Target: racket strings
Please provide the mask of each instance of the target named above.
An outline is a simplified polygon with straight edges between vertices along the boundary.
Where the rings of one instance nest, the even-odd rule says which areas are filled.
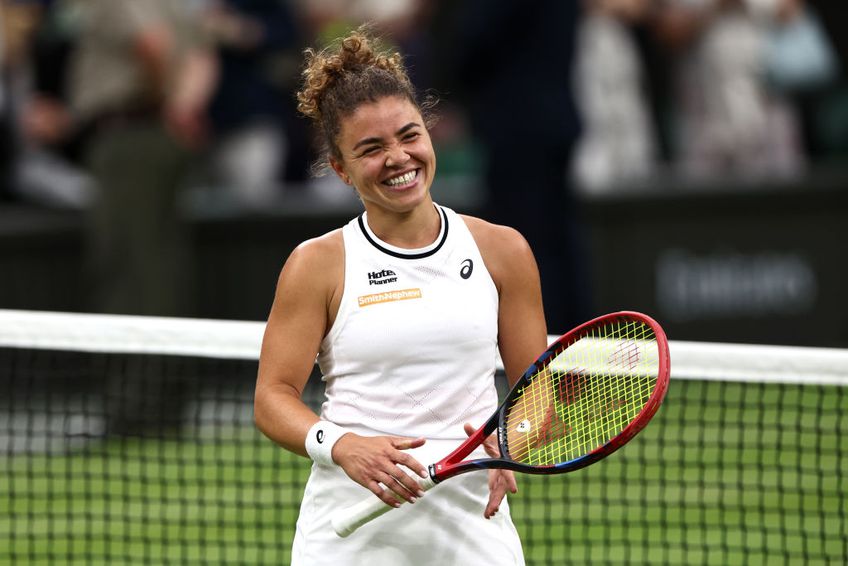
[[[549,466],[566,463],[586,455],[602,447],[619,434],[637,417],[648,401],[656,385],[659,372],[658,350],[652,328],[638,321],[622,320],[595,328],[556,354],[548,364],[537,373],[516,397],[506,419],[508,449],[511,459],[530,465]]]

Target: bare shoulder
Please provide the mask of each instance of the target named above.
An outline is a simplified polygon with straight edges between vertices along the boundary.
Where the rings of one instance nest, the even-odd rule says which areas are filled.
[[[303,242],[292,251],[281,271],[265,330],[260,358],[260,382],[285,383],[300,393],[310,373],[322,339],[330,325],[330,307],[339,287],[339,278],[343,277],[344,263],[344,248],[340,230]]]
[[[544,348],[547,340],[538,268],[532,250],[524,237],[515,229],[490,223],[478,218],[463,216],[464,220],[476,242],[487,268],[498,291],[499,298],[498,319],[498,345],[508,378],[512,384]]]
[[[461,215],[478,245],[488,251],[493,248],[491,251],[495,251],[505,248],[504,252],[511,253],[525,249],[529,250],[528,244],[523,236],[516,229],[506,226],[491,223],[482,219],[473,216]]]
[[[328,267],[344,259],[344,242],[341,229],[337,229],[320,236],[303,241],[294,249],[285,264],[306,264],[313,267]]]
[[[532,251],[525,238],[516,230],[510,227],[491,223],[477,217],[462,215],[462,219],[464,220],[476,242],[485,263],[497,284],[501,275],[506,274],[518,267],[532,265],[535,270],[535,261]]]
[[[331,231],[321,236],[306,240],[298,245],[291,254],[288,261],[307,262],[314,265],[319,264],[325,267],[344,259],[344,246],[342,232],[340,228]]]
[[[280,283],[290,287],[303,285],[309,288],[332,286],[338,279],[344,268],[344,244],[341,229],[336,229],[324,235],[304,241],[293,250],[287,259],[280,275]]]

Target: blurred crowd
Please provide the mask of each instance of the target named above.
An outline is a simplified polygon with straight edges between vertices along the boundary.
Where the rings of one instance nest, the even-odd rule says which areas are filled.
[[[513,224],[526,234],[542,264],[543,286],[562,289],[575,284],[574,266],[584,266],[575,192],[621,192],[662,179],[684,180],[673,185],[740,178],[757,182],[803,175],[813,166],[839,164],[848,151],[848,90],[844,26],[835,10],[838,4],[805,0],[455,0],[0,0],[0,201],[26,201],[90,211],[87,232],[90,268],[103,281],[97,310],[151,314],[173,313],[181,302],[179,284],[143,300],[154,281],[173,281],[186,256],[174,201],[185,186],[200,187],[236,205],[259,211],[275,207],[287,191],[310,191],[321,185],[311,174],[316,155],[307,121],[296,114],[294,97],[304,47],[319,45],[366,21],[405,55],[417,87],[441,98],[432,134],[440,162],[440,175],[466,174],[483,181],[490,219]],[[564,292],[575,304],[550,307],[580,320],[581,288]],[[538,222],[541,214],[552,214],[551,222]],[[569,242],[548,250],[546,242]],[[549,271],[561,279],[545,283]]]
[[[262,208],[287,187],[308,185],[314,150],[304,121],[296,116],[293,99],[301,50],[362,22],[371,22],[408,57],[418,86],[436,89],[443,99],[434,140],[445,150],[448,169],[475,169],[479,132],[471,127],[474,73],[453,61],[467,54],[464,33],[456,28],[473,0],[329,0],[0,0],[0,156],[3,197],[83,207],[91,198],[98,176],[90,159],[93,140],[117,123],[156,118],[180,150],[192,155],[192,182],[226,189],[242,204]],[[595,191],[624,190],[635,181],[672,173],[694,178],[732,176],[757,177],[801,175],[812,162],[836,162],[848,147],[848,97],[843,69],[844,33],[831,4],[801,0],[582,0],[572,52],[536,53],[544,62],[545,76],[532,75],[533,65],[525,60],[524,92],[510,103],[514,108],[533,103],[534,90],[568,72],[580,120],[579,139],[567,166],[576,185]],[[510,64],[493,44],[490,53],[476,52],[478,69]],[[526,22],[520,18],[495,41],[514,47]],[[475,9],[488,20],[500,9],[481,3]],[[556,33],[556,21],[544,33]]]
[[[842,68],[845,51],[844,32],[831,12],[833,5],[802,0],[589,0],[580,38],[578,79],[575,83],[588,128],[574,165],[579,179],[588,186],[602,188],[669,173],[694,182],[704,179],[777,179],[804,174],[812,163],[836,162],[846,151],[845,115],[848,105]]]

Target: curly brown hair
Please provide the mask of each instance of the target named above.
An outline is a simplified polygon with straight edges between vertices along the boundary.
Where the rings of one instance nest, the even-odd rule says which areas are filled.
[[[405,69],[401,55],[395,51],[380,49],[380,43],[367,26],[361,26],[340,40],[320,51],[305,49],[305,64],[302,73],[302,88],[297,92],[298,110],[313,121],[324,144],[324,153],[341,160],[341,154],[336,142],[341,126],[341,120],[355,111],[363,103],[374,102],[388,96],[400,96],[410,101],[424,114],[435,102],[434,98],[421,103]]]

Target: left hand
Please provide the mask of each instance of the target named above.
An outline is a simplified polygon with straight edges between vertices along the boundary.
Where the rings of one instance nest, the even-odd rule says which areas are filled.
[[[503,499],[508,491],[513,494],[517,493],[517,484],[513,472],[509,470],[495,469],[488,470],[488,481],[490,492],[489,499],[484,512],[484,518],[489,519],[496,514]],[[494,458],[499,458],[500,454],[496,437],[493,433],[484,441],[483,446],[488,456]],[[470,436],[476,431],[475,427],[469,423],[465,423],[464,428],[467,435]]]

